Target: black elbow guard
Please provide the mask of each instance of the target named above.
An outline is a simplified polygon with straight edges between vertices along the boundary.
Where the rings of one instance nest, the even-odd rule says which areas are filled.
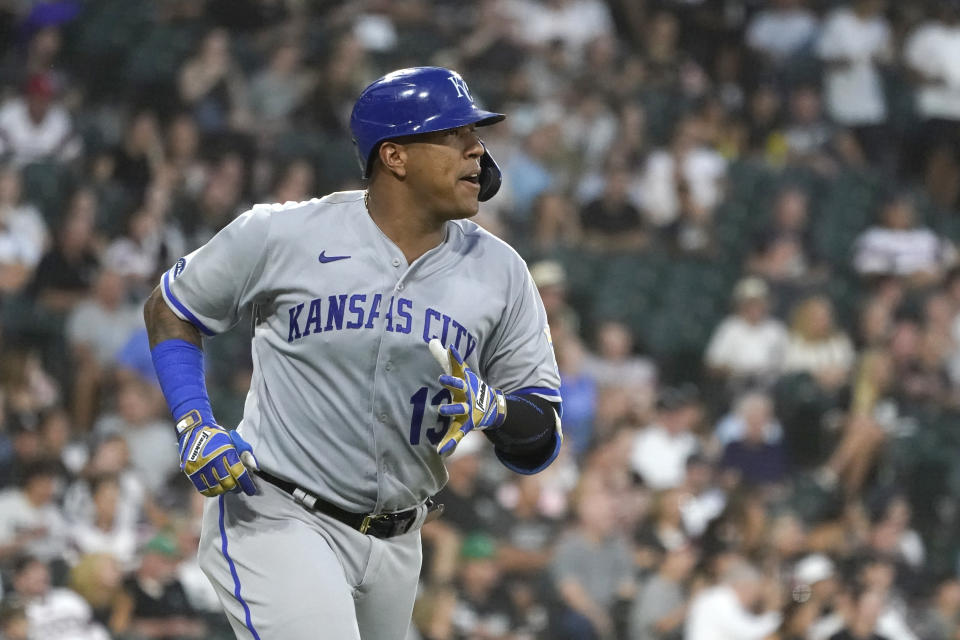
[[[506,394],[507,414],[503,424],[498,427],[483,431],[493,444],[496,455],[506,467],[518,473],[529,475],[537,473],[547,467],[558,456],[562,440],[562,434],[559,417],[553,403],[537,396]]]

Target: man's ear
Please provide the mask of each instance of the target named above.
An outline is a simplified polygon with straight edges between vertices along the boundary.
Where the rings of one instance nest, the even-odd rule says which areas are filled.
[[[405,177],[406,173],[406,165],[408,156],[406,146],[394,141],[385,141],[380,146],[378,152],[380,161],[385,169],[399,178]]]

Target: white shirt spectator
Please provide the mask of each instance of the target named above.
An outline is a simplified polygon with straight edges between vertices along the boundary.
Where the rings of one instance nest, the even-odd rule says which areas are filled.
[[[677,190],[676,171],[674,155],[668,150],[662,149],[652,152],[645,165],[641,181],[643,185],[644,205],[649,221],[656,226],[665,226],[674,221],[678,215],[680,206]],[[696,205],[711,210],[718,204],[722,196],[722,181],[726,174],[726,160],[717,152],[706,147],[692,149],[685,157],[680,171],[689,186],[691,198]]]
[[[91,348],[98,362],[102,365],[109,365],[113,363],[115,354],[125,345],[131,333],[142,326],[142,313],[135,305],[124,304],[113,310],[106,309],[94,300],[85,300],[77,305],[67,318],[66,335],[70,344],[85,344]]]
[[[886,60],[892,58],[892,49],[890,29],[886,20],[881,14],[863,19],[848,7],[836,9],[827,19],[818,46],[818,55],[826,61],[839,63],[835,68],[828,68],[825,78],[825,93],[828,112],[836,122],[845,125],[867,125],[880,123],[886,120],[887,113],[881,77],[876,67],[876,59]]]
[[[799,52],[815,39],[819,25],[816,16],[807,8],[801,6],[766,9],[759,11],[749,23],[746,33],[746,41],[751,48],[761,52],[776,60],[781,60]]]
[[[77,157],[83,149],[79,140],[75,135],[67,109],[59,105],[51,105],[43,120],[37,123],[30,119],[26,102],[21,98],[10,99],[0,107],[0,155],[11,153],[15,164],[19,166],[42,160],[68,161]]]
[[[917,93],[917,110],[924,119],[941,118],[951,120],[960,120],[960,67],[955,62],[960,59],[960,25],[948,26],[939,22],[928,22],[919,26],[909,37],[904,47],[904,57],[908,66],[923,77],[924,81]]]
[[[132,470],[124,470],[117,475],[120,488],[120,493],[117,506],[117,521],[120,526],[134,528],[139,523],[147,496],[146,488],[137,473]],[[63,512],[72,525],[82,524],[92,526],[95,515],[94,506],[89,483],[84,480],[77,480],[71,484],[65,493],[63,500]]]
[[[833,368],[849,370],[853,363],[855,355],[852,343],[846,335],[838,334],[826,340],[818,341],[808,341],[796,335],[789,336],[783,360],[783,373],[803,372],[814,373],[819,370]]]
[[[40,536],[35,538],[27,544],[25,551],[41,560],[46,561],[62,558],[66,549],[66,541],[67,527],[58,507],[51,503],[36,507],[30,503],[20,489],[8,489],[0,493],[0,545],[10,544],[19,536],[29,531],[43,532]]]
[[[0,264],[19,264],[33,268],[38,264],[44,253],[47,241],[47,228],[42,216],[37,208],[30,204],[22,204],[0,213]]]
[[[697,538],[703,534],[710,522],[722,513],[726,505],[726,495],[723,490],[713,487],[697,495],[690,494],[686,496],[681,503],[681,516],[685,532],[692,538]]]
[[[778,370],[787,340],[787,332],[785,326],[778,320],[769,317],[757,324],[750,324],[738,315],[730,315],[716,329],[708,345],[706,353],[706,363],[711,367],[728,370],[735,376],[768,375]]]
[[[613,22],[608,8],[605,3],[599,0],[569,0],[565,2],[551,4],[526,0],[505,0],[504,8],[512,16],[515,27],[515,34],[521,41],[534,46],[543,46],[554,40],[563,40],[572,59],[576,59],[587,44],[596,38],[613,34]]]
[[[695,436],[688,432],[672,434],[660,425],[652,425],[638,432],[635,438],[630,460],[632,469],[642,477],[645,484],[655,490],[673,488],[683,484],[687,460],[698,448],[698,443]]]
[[[854,266],[859,273],[871,275],[887,274],[907,276],[926,271],[934,272],[955,262],[957,258],[957,251],[949,242],[941,238],[928,228],[902,229],[892,229],[881,227],[872,227],[863,233],[855,242]]]
[[[54,588],[44,596],[30,601],[26,608],[30,640],[110,640],[110,635],[98,624],[94,622],[90,605],[78,594],[67,588]]]
[[[780,617],[775,611],[757,615],[745,609],[732,588],[725,585],[709,587],[696,595],[691,602],[685,629],[684,640],[762,640],[775,631],[780,623]]]
[[[69,536],[71,548],[80,555],[99,553],[108,553],[117,559],[126,570],[134,570],[137,565],[137,536],[134,528],[117,524],[109,531],[105,531],[89,523],[79,523],[71,527]]]

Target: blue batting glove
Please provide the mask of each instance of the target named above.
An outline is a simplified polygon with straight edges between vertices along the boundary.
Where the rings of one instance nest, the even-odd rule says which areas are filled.
[[[199,412],[193,410],[178,421],[181,469],[190,479],[199,492],[208,497],[241,490],[249,496],[258,493],[250,472],[259,468],[251,447],[235,430],[229,431],[216,424],[203,425]]]

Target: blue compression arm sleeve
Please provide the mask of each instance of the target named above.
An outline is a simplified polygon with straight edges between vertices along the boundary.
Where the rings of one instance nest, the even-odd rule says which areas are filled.
[[[202,349],[182,339],[170,339],[157,344],[151,351],[153,362],[161,388],[174,419],[179,421],[185,414],[197,409],[204,424],[211,425],[215,424],[211,405],[205,383]]]

